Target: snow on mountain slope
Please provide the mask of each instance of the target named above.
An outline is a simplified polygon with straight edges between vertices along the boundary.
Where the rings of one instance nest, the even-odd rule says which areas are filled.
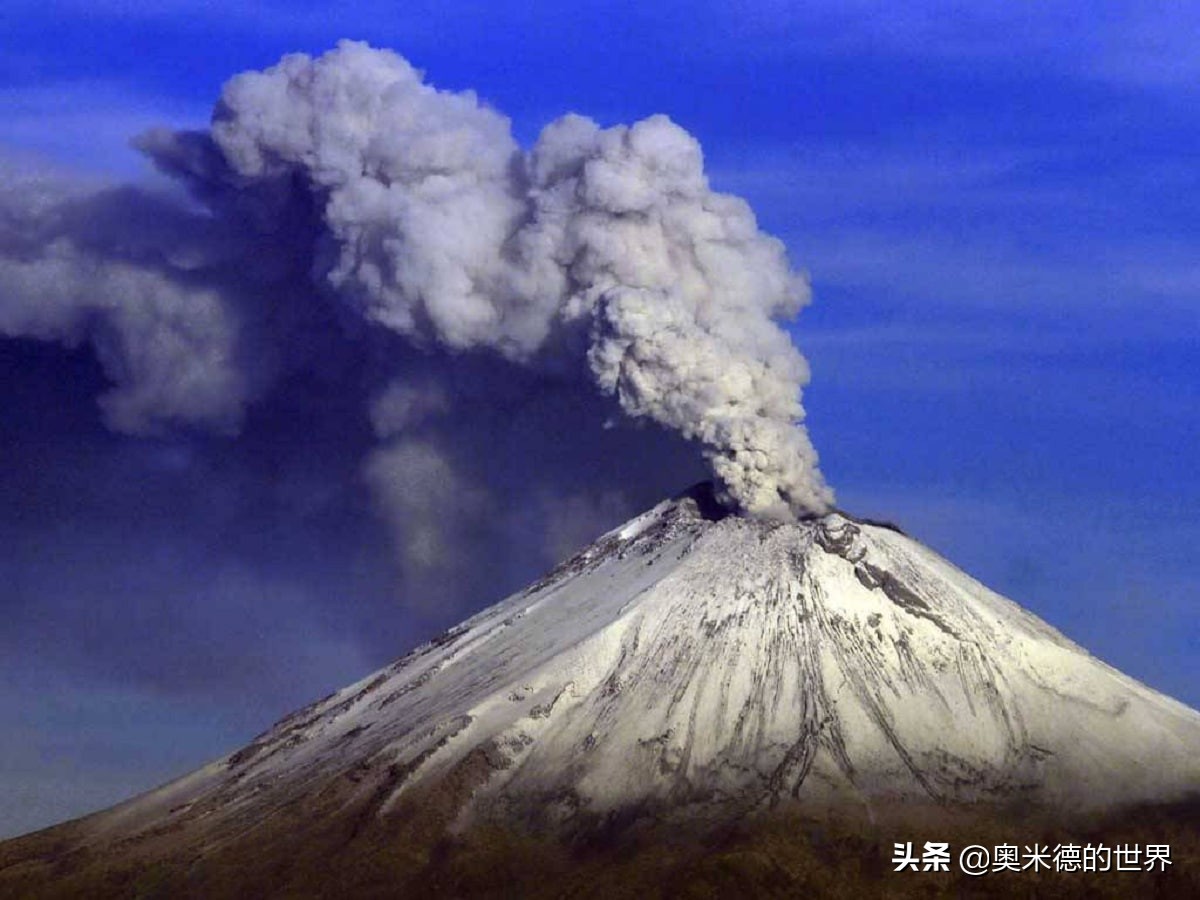
[[[901,532],[835,514],[787,525],[716,515],[704,489],[694,489],[609,533],[528,589],[497,604],[368,678],[288,717],[246,748],[183,780],[119,807],[98,821],[108,830],[167,820],[188,810],[225,815],[340,775],[374,793],[379,814],[397,807],[409,792],[437,784],[470,762],[474,776],[461,816],[484,811],[561,824],[646,807],[686,814],[768,807],[782,800],[863,805],[886,799],[1009,803],[1021,800],[1077,810],[1200,792],[1200,714],[1101,663],[1034,616],[984,587]]]

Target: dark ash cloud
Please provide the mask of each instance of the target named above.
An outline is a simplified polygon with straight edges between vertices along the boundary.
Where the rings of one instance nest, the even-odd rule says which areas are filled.
[[[761,233],[744,201],[709,190],[697,141],[664,117],[606,129],[573,114],[551,123],[528,151],[515,144],[508,120],[469,93],[438,92],[399,56],[347,41],[323,57],[289,56],[268,71],[240,74],[226,85],[207,131],[152,131],[137,143],[175,187],[97,186],[11,167],[0,190],[0,331],[13,366],[83,360],[69,397],[97,397],[100,422],[74,406],[55,432],[30,371],[12,382],[4,489],[19,497],[0,527],[21,536],[5,560],[20,587],[9,594],[13,641],[27,634],[21,597],[56,597],[65,623],[93,596],[104,626],[63,641],[64,657],[97,658],[122,629],[108,621],[129,610],[123,631],[203,633],[206,625],[152,599],[175,594],[181,609],[257,607],[237,645],[252,647],[289,605],[302,609],[311,629],[382,654],[405,636],[378,624],[396,601],[409,610],[409,628],[443,625],[517,587],[607,527],[710,472],[747,514],[786,517],[822,510],[832,501],[801,423],[806,365],[779,324],[807,302],[807,283],[789,267],[781,243]],[[165,684],[205,659],[232,673],[235,657],[196,646],[193,666],[148,661],[116,675]],[[81,576],[46,581],[55,554],[72,555]],[[151,549],[158,557],[139,569],[135,558]]]

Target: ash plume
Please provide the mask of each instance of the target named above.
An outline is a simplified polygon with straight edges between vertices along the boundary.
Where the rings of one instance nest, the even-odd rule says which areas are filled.
[[[709,189],[698,142],[664,116],[606,129],[576,114],[553,121],[527,151],[516,144],[507,119],[468,93],[439,92],[401,56],[346,41],[319,58],[291,54],[266,71],[242,73],[227,82],[206,131],[151,131],[136,144],[178,189],[85,186],[50,177],[10,176],[0,196],[0,335],[92,346],[112,385],[99,402],[111,430],[144,436],[188,429],[236,435],[248,416],[307,377],[360,412],[368,438],[354,445],[361,473],[409,566],[432,579],[463,571],[463,547],[557,524],[540,538],[559,547],[564,529],[586,535],[588,508],[615,519],[646,501],[636,486],[673,489],[698,448],[731,503],[749,515],[777,518],[824,512],[833,501],[802,423],[807,366],[780,325],[809,299],[806,281],[790,269],[782,243],[760,231],[746,202]]]

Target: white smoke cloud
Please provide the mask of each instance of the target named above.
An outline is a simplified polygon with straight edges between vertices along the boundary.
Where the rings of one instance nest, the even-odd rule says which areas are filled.
[[[833,500],[817,469],[817,456],[801,427],[800,389],[809,377],[806,364],[775,318],[794,316],[809,297],[805,282],[789,270],[782,243],[759,232],[750,208],[738,198],[711,192],[704,176],[699,144],[665,117],[656,116],[631,126],[602,130],[583,118],[570,116],[548,126],[531,154],[536,212],[531,245],[549,245],[569,279],[563,310],[591,321],[588,362],[599,387],[616,394],[627,414],[649,417],[702,444],[714,470],[734,499],[751,514],[785,518],[797,512],[822,512]]]
[[[370,416],[374,432],[380,439],[402,434],[424,425],[432,418],[451,411],[453,402],[440,382],[428,380],[415,384],[398,379],[389,384],[373,401],[370,408]]]
[[[383,515],[391,520],[397,553],[412,582],[410,588],[418,609],[443,606],[445,595],[458,593],[459,587],[455,582],[471,572],[473,541],[469,532],[493,515],[488,494],[456,472],[447,456],[429,440],[400,438],[372,452],[364,468],[364,476]]]
[[[137,434],[151,433],[173,424],[196,425],[226,433],[236,431],[253,376],[238,360],[239,315],[224,293],[208,285],[187,282],[186,270],[165,262],[164,269],[118,256],[110,248],[90,248],[53,226],[63,208],[55,206],[47,228],[9,214],[0,219],[0,334],[77,344],[89,339],[114,386],[99,400],[107,422],[114,430]],[[4,198],[6,210],[20,209],[28,196],[34,204],[47,202],[43,191],[33,195],[9,191]]]
[[[527,155],[517,149],[506,120],[470,95],[435,91],[402,58],[345,42],[320,60],[292,55],[267,72],[238,75],[225,89],[212,135],[232,167],[244,179],[299,172],[324,198],[323,216],[334,250],[324,278],[370,319],[410,337],[438,341],[456,349],[484,346],[518,359],[570,351],[581,330],[587,333],[586,361],[599,388],[616,395],[627,415],[650,418],[699,442],[731,497],[752,514],[779,516],[824,510],[832,500],[802,427],[801,391],[808,368],[775,319],[794,315],[809,297],[803,280],[790,271],[781,242],[760,233],[749,207],[740,199],[711,191],[704,176],[701,151],[694,139],[661,115],[627,127],[604,129],[577,115],[550,124]]]
[[[101,216],[124,227],[97,229],[74,206],[4,200],[0,226],[33,215],[40,239],[30,241],[25,227],[0,230],[0,331],[8,335],[93,344],[115,386],[103,404],[111,427],[138,434],[171,422],[235,430],[246,407],[290,370],[335,365],[360,373],[373,430],[392,443],[372,456],[367,476],[395,521],[433,514],[410,508],[420,494],[386,487],[417,472],[417,484],[454,484],[440,452],[421,430],[454,412],[463,384],[445,384],[450,362],[492,354],[536,378],[553,378],[613,398],[628,419],[653,422],[697,444],[731,500],[751,515],[782,518],[823,511],[833,502],[802,424],[801,392],[809,370],[778,321],[794,316],[809,298],[805,280],[790,269],[782,243],[760,231],[746,202],[709,189],[698,142],[664,116],[606,129],[573,114],[551,123],[526,153],[513,140],[508,120],[470,94],[438,91],[399,55],[347,41],[320,58],[292,54],[267,71],[239,74],[224,87],[209,132],[152,132],[139,145],[161,168],[189,187],[200,209],[179,209],[155,225],[112,212],[119,196],[108,196]],[[445,361],[423,380],[410,381],[393,360],[416,352]],[[438,552],[431,532],[404,545],[413,561]]]

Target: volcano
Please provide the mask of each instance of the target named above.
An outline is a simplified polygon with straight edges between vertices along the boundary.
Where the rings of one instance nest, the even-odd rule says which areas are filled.
[[[577,846],[621,834],[720,828],[786,810],[853,813],[868,821],[897,808],[1043,811],[1092,817],[1185,800],[1200,791],[1200,714],[1116,671],[1016,604],[994,593],[895,527],[836,512],[796,522],[759,521],[725,513],[709,486],[699,486],[612,530],[536,582],[368,677],[285,718],[245,747],[173,783],[101,813],[0,845],[0,895],[97,896],[158,884],[166,896],[326,896],[320,885],[359,883],[359,895],[385,895],[459,837],[488,831]],[[409,894],[437,886],[417,875]]]

